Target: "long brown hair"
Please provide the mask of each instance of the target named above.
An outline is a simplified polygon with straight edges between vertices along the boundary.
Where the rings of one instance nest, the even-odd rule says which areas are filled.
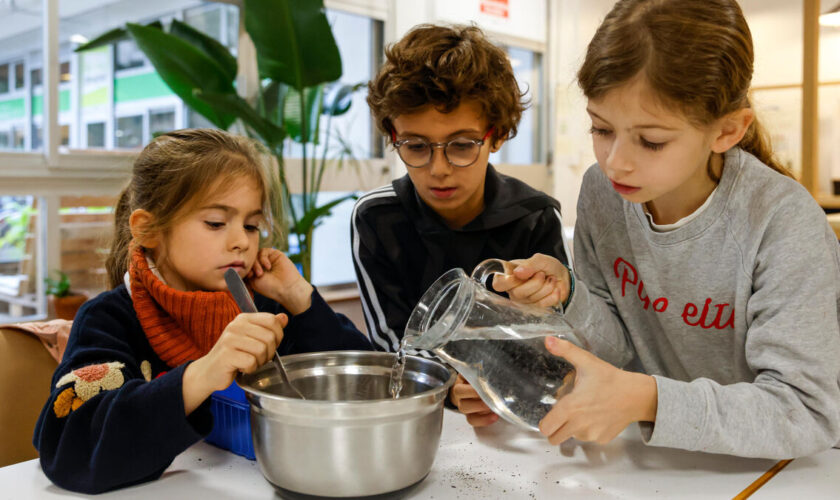
[[[446,26],[422,24],[415,27],[400,40],[385,49],[386,60],[375,78],[369,82],[367,101],[380,131],[390,138],[393,128],[392,120],[401,114],[417,112],[430,105],[443,114],[453,110],[464,100],[473,100],[479,103],[484,117],[494,129],[492,142],[514,138],[523,111],[528,103],[518,85],[510,62],[504,50],[490,42],[478,27],[462,25]]]
[[[666,106],[681,111],[693,124],[706,125],[738,109],[751,107],[748,93],[752,77],[754,56],[752,38],[741,8],[735,0],[619,0],[603,21],[589,45],[584,62],[578,73],[578,83],[588,99],[596,99],[641,74]],[[766,132],[756,118],[738,145],[778,172],[792,177],[789,171],[775,159]]]
[[[134,210],[143,209],[152,214],[152,221],[145,229],[145,234],[164,234],[195,207],[200,200],[245,177],[256,181],[262,193],[261,204],[268,224],[266,229],[271,233],[276,220],[272,217],[276,183],[266,150],[253,140],[214,129],[185,129],[167,133],[157,137],[144,148],[134,163],[130,183],[122,190],[115,208],[115,228],[110,253],[105,263],[111,288],[119,286],[127,269],[131,250],[134,245],[128,219]]]

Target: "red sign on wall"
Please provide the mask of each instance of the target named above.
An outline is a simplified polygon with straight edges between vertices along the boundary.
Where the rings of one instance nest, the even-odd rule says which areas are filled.
[[[485,14],[504,18],[508,18],[509,14],[509,0],[480,0],[480,11]]]

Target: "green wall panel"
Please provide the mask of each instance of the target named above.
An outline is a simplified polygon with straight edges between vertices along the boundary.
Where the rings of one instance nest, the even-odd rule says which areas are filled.
[[[63,90],[59,92],[59,112],[70,111],[70,90]],[[32,97],[32,112],[33,116],[38,115],[43,113],[43,96],[37,95]]]
[[[123,102],[132,101],[149,98],[174,95],[169,88],[163,81],[156,72],[153,72],[115,79],[115,102]]]
[[[25,100],[22,98],[13,98],[15,99],[0,100],[0,120],[7,120],[25,118]]]

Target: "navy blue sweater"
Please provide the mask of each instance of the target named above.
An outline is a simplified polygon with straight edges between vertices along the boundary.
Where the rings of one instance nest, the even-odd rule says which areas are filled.
[[[187,363],[171,369],[155,354],[142,329],[125,286],[121,285],[94,298],[81,308],[74,322],[64,357],[53,376],[51,395],[41,413],[32,440],[39,451],[42,470],[57,485],[70,490],[88,493],[98,493],[158,478],[178,454],[207,435],[214,426],[208,400],[186,417],[182,389],[182,376]],[[315,290],[310,308],[301,314],[291,317],[278,351],[281,355],[302,352],[349,349],[370,350],[371,346],[367,338],[345,317],[332,311]],[[111,372],[94,396],[90,397],[91,385],[88,381],[103,370],[80,377],[69,373],[80,368],[109,362]],[[283,307],[268,298],[258,295],[254,299],[259,311],[274,313],[287,312]],[[67,414],[68,399],[75,395],[78,406]],[[77,395],[68,388],[82,389]],[[76,384],[70,382],[65,376],[72,377]]]

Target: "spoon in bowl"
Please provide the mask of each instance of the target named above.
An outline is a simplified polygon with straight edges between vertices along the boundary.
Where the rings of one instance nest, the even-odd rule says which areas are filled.
[[[250,294],[241,278],[234,268],[228,268],[224,275],[227,286],[237,304],[242,312],[247,313],[258,312],[256,307]],[[282,382],[293,390],[297,394],[300,399],[306,399],[300,391],[293,385],[288,377],[279,354],[275,349],[273,361],[276,368],[280,375]]]

